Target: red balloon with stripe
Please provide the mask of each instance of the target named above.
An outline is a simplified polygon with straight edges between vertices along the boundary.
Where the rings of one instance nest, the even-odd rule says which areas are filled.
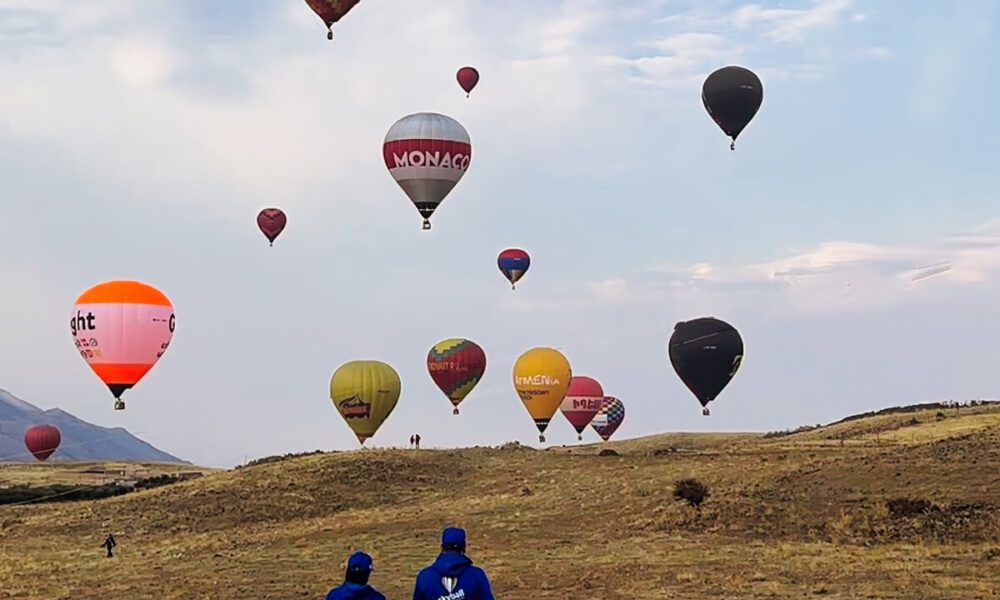
[[[573,376],[568,390],[560,406],[560,410],[578,433],[578,440],[582,440],[582,431],[588,426],[595,415],[600,411],[604,404],[604,391],[600,383],[591,377],[581,376]]]
[[[427,366],[430,376],[454,406],[453,414],[459,414],[458,406],[480,381],[486,369],[486,355],[481,347],[472,341],[461,338],[451,338],[440,342],[430,349],[427,358]]]
[[[423,230],[431,229],[430,217],[462,178],[470,165],[472,148],[468,132],[459,122],[447,116],[435,113],[415,113],[399,119],[389,130],[383,143],[383,155],[386,166],[392,176],[409,198],[423,218]]]
[[[24,443],[26,447],[34,456],[39,461],[44,461],[50,457],[57,449],[61,442],[61,433],[57,427],[50,425],[37,425],[30,428],[25,432],[24,439]]]

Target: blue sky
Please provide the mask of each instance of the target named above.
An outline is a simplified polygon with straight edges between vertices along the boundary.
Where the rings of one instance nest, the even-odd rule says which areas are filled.
[[[780,2],[389,0],[364,0],[335,29],[334,43],[303,1],[277,1],[0,0],[0,171],[2,212],[0,386],[42,407],[58,406],[95,423],[124,426],[163,449],[202,464],[229,466],[248,456],[358,446],[328,399],[328,378],[342,362],[369,357],[392,363],[404,380],[401,402],[369,445],[399,445],[418,430],[429,447],[536,441],[536,430],[511,387],[511,368],[519,353],[539,344],[563,349],[577,373],[595,377],[628,407],[619,438],[665,431],[768,430],[832,420],[851,413],[903,403],[1000,396],[991,341],[1000,333],[995,307],[1000,271],[996,86],[999,5],[989,0],[943,3],[850,1]],[[128,411],[114,412],[107,392],[76,353],[65,323],[75,297],[93,284],[115,278],[135,278],[160,287],[175,304],[178,328],[168,354],[127,397]],[[460,120],[473,138],[471,169],[435,215],[430,233],[381,163],[381,140],[396,118],[428,109]],[[743,333],[747,354],[740,372],[706,418],[670,368],[665,345],[675,321],[707,315],[726,319]],[[700,84],[710,71],[729,63],[750,67],[764,80],[764,105],[733,151],[700,104]],[[425,352],[437,341],[455,335],[477,340],[490,357],[486,377],[455,417],[424,369]],[[534,256],[530,272],[513,293],[494,265],[498,251],[522,245]],[[270,204],[286,209],[290,225],[271,249],[253,223],[257,210]],[[475,64],[483,78],[468,100],[454,81],[455,70]],[[546,435],[551,443],[575,443],[573,428],[558,414]],[[917,267],[947,261],[951,270],[914,282]]]

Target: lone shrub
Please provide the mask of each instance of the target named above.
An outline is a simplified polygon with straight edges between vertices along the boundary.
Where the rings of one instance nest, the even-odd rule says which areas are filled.
[[[923,515],[940,509],[929,501],[921,499],[901,498],[893,498],[886,501],[886,506],[890,515],[895,518],[902,518]]]
[[[689,478],[675,481],[673,495],[676,500],[685,502],[690,506],[700,511],[701,504],[711,495],[708,486],[693,478]]]

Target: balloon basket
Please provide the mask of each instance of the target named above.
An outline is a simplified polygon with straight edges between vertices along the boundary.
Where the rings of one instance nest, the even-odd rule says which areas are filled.
[[[333,35],[332,30],[329,30],[327,35],[327,39],[329,40],[333,40]]]
[[[114,410],[124,410],[125,408],[125,402],[120,399],[116,399],[114,406]]]
[[[544,435],[540,435],[539,438],[539,442],[545,443],[545,439]]]
[[[430,230],[431,228],[431,224],[429,220],[424,220],[424,221],[422,225],[422,230]]]
[[[456,407],[455,407],[452,414],[455,415],[459,415],[459,409]]]

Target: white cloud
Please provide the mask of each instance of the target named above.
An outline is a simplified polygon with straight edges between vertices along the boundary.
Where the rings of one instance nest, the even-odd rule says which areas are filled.
[[[630,277],[618,277],[586,285],[593,305],[612,303],[663,302],[666,298],[703,300],[719,295],[736,298],[747,295],[783,297],[781,305],[809,312],[866,311],[907,302],[925,293],[940,296],[964,285],[1000,282],[1000,223],[1000,219],[980,226],[968,233],[915,245],[882,245],[843,241],[821,243],[811,249],[771,261],[743,264],[714,264],[702,262],[687,266],[664,265]]]
[[[766,39],[776,42],[799,42],[804,41],[808,33],[815,30],[830,27],[841,22],[845,12],[854,4],[854,0],[817,0],[813,8],[803,9],[765,9],[758,5],[746,5],[738,9],[733,16],[734,23],[739,27],[747,27],[755,25],[763,25],[765,29],[763,35]]]

